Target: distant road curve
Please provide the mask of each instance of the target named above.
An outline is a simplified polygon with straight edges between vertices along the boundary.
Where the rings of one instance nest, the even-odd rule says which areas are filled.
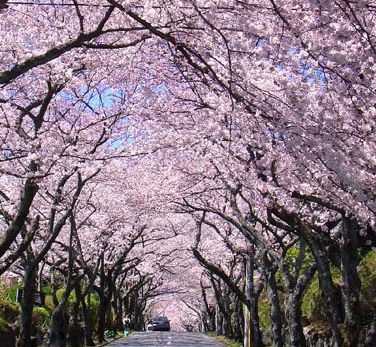
[[[224,347],[224,345],[216,341],[215,339],[201,333],[181,332],[135,332],[126,338],[122,338],[108,345],[110,347]]]

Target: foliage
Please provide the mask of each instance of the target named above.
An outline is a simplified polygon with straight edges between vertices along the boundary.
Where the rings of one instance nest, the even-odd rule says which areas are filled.
[[[326,317],[325,313],[323,309],[324,308],[324,304],[319,286],[319,279],[315,276],[305,291],[302,301],[302,316],[310,322],[321,323],[326,321]]]
[[[19,311],[18,307],[11,302],[9,301],[0,301],[0,316],[1,316],[10,322],[14,321],[18,316],[19,315]]]
[[[8,322],[2,317],[0,315],[0,332],[7,332],[9,328],[8,326]]]
[[[33,318],[33,323],[37,329],[38,328],[41,331],[47,331],[51,320],[50,313],[45,307],[40,306],[38,307],[34,307],[33,309],[33,313],[32,320]]]
[[[2,318],[6,321],[10,323],[12,323],[15,321],[19,314],[19,310],[17,305],[11,300],[8,294],[7,288],[1,285],[0,290],[0,317]]]
[[[300,246],[296,244],[295,244],[287,250],[284,260],[286,261],[290,268],[291,271],[299,255],[300,250]],[[304,258],[301,265],[300,269],[299,274],[303,272],[306,267],[313,261],[313,256],[308,247],[304,246],[305,247],[304,252]]]
[[[366,254],[361,260],[359,264],[359,277],[361,281],[362,285],[362,288],[366,288],[372,285],[376,282],[376,251],[370,251],[366,253]]]
[[[45,306],[48,311],[52,313],[55,308],[52,297],[51,295],[46,295],[45,298]]]
[[[214,337],[219,341],[225,344],[226,346],[231,347],[241,347],[242,345],[242,344],[226,337],[227,336],[222,335],[218,335],[215,333],[209,333],[209,335]]]
[[[271,326],[270,315],[270,305],[266,297],[266,295],[262,295],[265,293],[262,293],[259,298],[258,305],[259,320],[260,328],[262,329],[266,329],[270,327]]]
[[[85,301],[87,305],[90,303],[89,313],[89,324],[93,327],[95,326],[97,319],[99,303],[99,298],[95,295],[91,295],[93,294],[86,296]],[[89,299],[90,297],[90,301]]]
[[[72,304],[75,302],[76,298],[75,292],[76,291],[72,290],[69,295],[67,302],[67,306],[73,305]],[[59,302],[60,301],[61,301],[65,293],[66,288],[64,287],[60,288],[56,291],[56,296]]]
[[[303,295],[301,308],[303,317],[308,321],[312,323],[319,324],[327,324],[327,318],[325,310],[325,306],[321,291],[319,285],[319,281],[318,276],[316,273],[315,275],[307,287]],[[340,272],[338,268],[331,266],[331,271],[333,278],[334,283],[338,289],[340,278]]]
[[[105,336],[109,338],[115,338],[117,335],[117,333],[111,330],[106,330],[105,332]]]
[[[18,282],[18,283],[11,284],[11,285],[7,287],[5,291],[7,295],[12,302],[16,302],[17,292],[18,289],[23,287],[23,283],[22,282]]]
[[[372,322],[376,313],[376,251],[369,251],[359,263],[359,275],[361,283],[361,309],[364,323]]]
[[[51,295],[52,293],[52,288],[51,283],[45,280],[43,280],[42,287],[42,291],[47,297],[47,295]]]

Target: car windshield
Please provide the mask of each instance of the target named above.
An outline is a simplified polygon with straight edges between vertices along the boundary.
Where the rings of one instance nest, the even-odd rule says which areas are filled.
[[[156,321],[168,321],[167,317],[160,316],[158,317],[157,317],[153,320]]]

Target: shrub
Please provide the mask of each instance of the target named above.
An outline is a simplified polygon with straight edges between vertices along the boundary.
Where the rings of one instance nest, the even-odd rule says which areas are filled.
[[[19,314],[19,310],[17,305],[10,299],[8,294],[7,293],[7,289],[9,288],[1,287],[0,290],[0,317],[2,317],[5,321],[9,323],[13,323],[17,318]]]
[[[59,302],[61,301],[65,293],[66,289],[64,286],[56,291],[56,296]],[[71,306],[74,302],[76,298],[74,290],[72,290],[69,295],[67,303],[67,306]]]
[[[8,325],[6,320],[0,316],[0,333],[2,332],[4,333],[8,331],[9,329]]]
[[[265,293],[263,293],[263,295],[259,297],[258,306],[259,320],[260,328],[262,329],[266,329],[270,327],[271,326],[270,315],[270,305],[266,297]]]
[[[42,283],[42,291],[47,297],[47,295],[51,295],[52,293],[52,288],[51,283],[44,281]]]
[[[372,285],[376,282],[376,251],[369,251],[363,258],[360,262],[359,265],[359,275],[362,285],[363,288],[366,288]]]
[[[319,282],[317,272],[307,287],[304,293],[302,300],[302,316],[306,319],[311,323],[322,325],[327,325],[327,319],[325,310],[325,306],[321,291],[319,287]],[[340,270],[335,267],[331,267],[332,276],[335,286],[339,287],[340,275]]]
[[[305,291],[302,301],[302,316],[310,322],[313,323],[324,323],[327,321],[321,291],[319,287],[319,281],[316,275]]]
[[[0,298],[0,317],[2,317],[7,321],[10,323],[13,323],[17,318],[19,314],[19,310],[17,306],[13,303],[9,301],[2,301]]]
[[[90,302],[89,319],[89,323],[91,327],[94,327],[97,321],[97,313],[99,305],[99,299],[94,295],[90,295]],[[88,305],[88,295],[85,299],[85,301]]]
[[[23,283],[21,282],[10,285],[9,287],[5,288],[4,292],[7,297],[13,302],[15,303],[16,301],[17,291],[19,288],[23,288]]]
[[[54,303],[53,302],[52,296],[50,295],[46,295],[45,299],[45,303],[44,307],[51,313],[54,311],[55,307]]]
[[[33,325],[39,330],[44,332],[47,331],[50,324],[50,314],[48,310],[44,307],[34,307],[33,311],[33,315],[32,320],[33,318]]]
[[[360,300],[361,310],[363,318],[364,323],[370,323],[374,318],[376,310],[376,251],[369,251],[363,258],[360,262],[358,267],[359,271],[359,276],[361,283],[361,291]]]
[[[218,335],[215,333],[209,333],[209,335],[215,337],[216,339],[224,344],[229,347],[241,347],[242,345],[242,344],[228,338],[222,335]]]

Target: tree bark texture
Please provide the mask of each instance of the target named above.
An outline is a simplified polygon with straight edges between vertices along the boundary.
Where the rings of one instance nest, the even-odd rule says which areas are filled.
[[[280,305],[276,282],[275,278],[275,274],[278,268],[269,268],[267,275],[267,295],[270,306],[270,316],[272,327],[273,347],[283,347],[282,330],[282,318]]]
[[[21,312],[20,316],[21,318],[20,331],[20,335],[18,343],[18,347],[29,347],[31,343],[32,329],[32,318],[34,303],[34,298],[36,287],[36,273],[34,269],[26,268],[25,271],[24,279],[23,296],[21,302]]]

